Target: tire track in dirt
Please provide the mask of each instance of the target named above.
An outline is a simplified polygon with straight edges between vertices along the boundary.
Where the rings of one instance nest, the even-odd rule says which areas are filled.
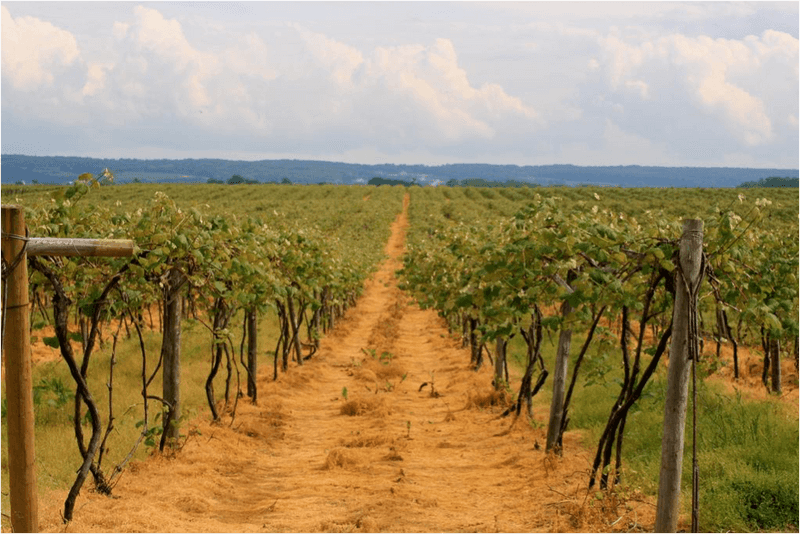
[[[389,257],[370,280],[357,304],[322,341],[317,356],[273,381],[266,374],[259,377],[259,406],[241,401],[235,420],[213,425],[204,419],[195,422],[197,434],[174,457],[156,456],[131,465],[110,499],[84,490],[67,531],[337,532],[368,531],[598,531],[652,525],[652,504],[631,507],[589,506],[585,486],[591,457],[580,447],[578,434],[565,435],[565,458],[547,457],[538,445],[544,442],[545,428],[520,422],[509,430],[511,420],[498,418],[499,409],[488,405],[493,396],[489,369],[476,373],[469,369],[469,352],[450,337],[442,320],[432,311],[422,311],[397,288],[395,280],[407,225],[408,195],[386,248]],[[41,528],[52,531],[63,531],[58,512],[66,492],[57,492],[42,506]]]

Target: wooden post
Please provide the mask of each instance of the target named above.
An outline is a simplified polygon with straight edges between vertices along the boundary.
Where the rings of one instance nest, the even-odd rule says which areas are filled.
[[[778,394],[782,394],[781,373],[780,348],[780,343],[778,338],[771,335],[769,341],[768,347],[770,354],[772,392]]]
[[[495,383],[494,386],[496,391],[503,391],[505,384],[505,378],[504,371],[506,355],[506,348],[507,340],[501,336],[496,339],[496,351],[494,365],[494,379]]]
[[[689,343],[694,341],[689,337],[690,317],[696,317],[696,301],[694,313],[690,309],[691,298],[685,287],[694,288],[700,275],[702,260],[703,220],[687,219],[683,221],[683,232],[680,243],[680,269],[676,275],[676,291],[673,314],[673,327],[668,370],[668,377],[663,428],[661,465],[655,527],[655,532],[676,532],[678,523],[686,411],[687,407],[689,374],[691,363],[689,359]]]
[[[180,435],[179,428],[179,420],[182,411],[180,389],[181,368],[180,364],[181,348],[181,333],[182,301],[179,291],[185,279],[181,271],[174,267],[168,275],[166,283],[164,309],[162,319],[162,383],[163,399],[171,406],[171,414],[170,423],[163,431],[167,439],[178,439]]]
[[[256,309],[249,309],[246,313],[248,340],[248,395],[254,404],[257,402],[257,362],[258,334],[257,330],[258,326],[257,319],[258,318]]]
[[[7,275],[4,288],[6,301],[4,309],[3,358],[5,366],[5,381],[7,406],[9,489],[12,528],[14,532],[38,532],[38,498],[35,468],[34,422],[29,319],[29,296],[26,252],[22,252],[26,241],[5,235],[25,236],[24,210],[19,206],[5,204],[2,208],[2,227],[4,234],[2,241],[2,255],[6,265],[13,268]]]
[[[571,345],[572,330],[563,325],[560,331],[553,377],[553,389],[550,414],[546,442],[546,452],[552,451],[561,456],[562,452],[559,443],[561,435],[563,409],[565,397],[565,388],[568,371],[568,362]],[[574,309],[565,299],[561,307],[561,314],[564,319]]]

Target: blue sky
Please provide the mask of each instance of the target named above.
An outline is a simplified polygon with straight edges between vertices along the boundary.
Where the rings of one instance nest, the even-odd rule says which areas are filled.
[[[2,2],[2,129],[2,153],[130,158],[316,159],[357,163],[452,163],[705,166],[798,168],[798,2],[666,2],[180,2]]]

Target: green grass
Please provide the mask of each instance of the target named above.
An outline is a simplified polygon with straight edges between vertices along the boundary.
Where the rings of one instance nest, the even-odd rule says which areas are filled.
[[[798,426],[794,414],[778,400],[752,401],[724,392],[720,384],[700,381],[698,389],[698,457],[700,477],[700,526],[703,531],[798,531]],[[621,491],[638,490],[653,496],[657,495],[660,468],[666,374],[662,366],[629,414],[623,446],[623,474]],[[593,368],[606,366],[596,356],[588,355],[572,401],[570,430],[584,430],[584,445],[594,452],[619,389],[614,370],[605,375],[605,379],[587,387],[586,378]],[[686,427],[681,500],[684,512],[689,514],[691,501],[691,399]],[[549,403],[551,388],[546,386],[539,395],[539,411],[544,410]],[[545,359],[551,367],[554,350],[545,341]],[[522,357],[512,357],[510,361],[521,367]],[[576,343],[573,338],[573,356]]]

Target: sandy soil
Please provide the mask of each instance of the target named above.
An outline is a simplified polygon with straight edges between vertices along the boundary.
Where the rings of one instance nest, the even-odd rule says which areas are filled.
[[[256,407],[243,400],[233,421],[228,415],[220,424],[211,424],[206,416],[191,423],[183,430],[191,435],[181,451],[131,464],[110,498],[91,492],[89,480],[77,504],[73,523],[64,526],[59,515],[67,491],[55,492],[40,503],[40,526],[44,531],[241,532],[278,531],[302,532],[447,531],[457,532],[582,531],[626,531],[653,530],[655,498],[629,493],[621,503],[613,493],[599,501],[585,489],[593,451],[582,446],[579,432],[567,432],[563,459],[544,454],[546,412],[539,407],[534,425],[499,417],[501,409],[491,405],[493,394],[488,366],[478,373],[468,370],[469,352],[451,337],[435,312],[421,310],[397,288],[394,273],[399,267],[407,224],[407,197],[403,213],[397,218],[386,250],[389,258],[366,286],[361,300],[323,341],[317,354],[302,367],[294,367],[274,383],[267,368],[259,380],[259,402]],[[741,349],[741,379],[733,385],[729,366],[712,376],[753,399],[769,396],[760,383],[760,353]],[[784,401],[797,414],[797,374],[789,357],[784,360]],[[38,362],[57,357],[57,351],[42,347]],[[731,359],[730,348],[723,346],[723,358]]]
[[[493,394],[489,369],[476,373],[468,369],[469,353],[450,337],[436,312],[420,310],[397,289],[394,275],[403,246],[407,221],[405,208],[394,224],[387,250],[389,258],[369,282],[360,301],[322,342],[317,356],[274,381],[266,374],[259,377],[259,406],[243,401],[232,424],[229,417],[216,426],[201,418],[189,425],[192,435],[179,453],[132,464],[109,499],[85,489],[77,503],[74,522],[64,527],[59,514],[66,491],[54,493],[40,505],[40,527],[47,531],[164,531],[169,532],[348,531],[620,531],[653,529],[654,499],[634,496],[625,503],[617,503],[613,495],[600,502],[585,490],[592,453],[581,447],[579,433],[566,433],[564,458],[547,457],[543,450],[546,413],[538,413],[535,426],[498,417],[499,409],[488,404]]]

